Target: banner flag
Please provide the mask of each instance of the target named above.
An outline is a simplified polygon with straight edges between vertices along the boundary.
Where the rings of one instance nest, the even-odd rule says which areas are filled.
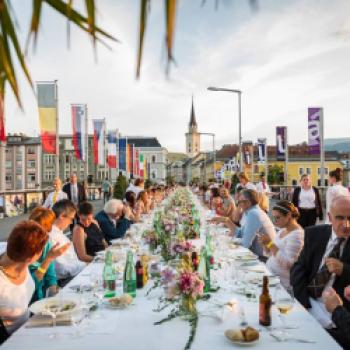
[[[86,122],[87,114],[87,108],[86,104],[71,104],[72,118],[72,130],[73,128],[72,141],[76,158],[79,160],[86,161],[86,148],[87,132],[86,128],[87,124]]]
[[[286,150],[287,146],[286,141],[287,131],[287,127],[285,126],[280,126],[276,127],[276,158],[277,160],[284,161],[286,158]]]
[[[108,132],[107,139],[107,163],[110,169],[111,168],[117,168],[117,140],[118,130],[113,130]]]
[[[119,170],[122,171],[126,171],[127,169],[127,164],[126,160],[127,156],[127,139],[125,138],[119,138],[118,142],[119,144]]]
[[[139,156],[139,173],[140,177],[144,178],[144,155],[140,153]]]
[[[129,172],[132,178],[134,174],[134,144],[128,144],[129,150],[129,159],[128,157],[129,165]]]
[[[249,168],[252,164],[252,159],[253,147],[252,142],[244,142],[242,146],[243,150],[243,158],[245,166],[246,166]]]
[[[258,163],[266,164],[266,153],[267,149],[266,142],[266,138],[258,138]]]
[[[39,122],[41,134],[42,150],[44,153],[53,154],[57,154],[56,135],[58,131],[57,128],[57,112],[56,99],[57,85],[55,81],[51,82],[37,82],[36,87],[37,93],[37,97],[39,116]]]
[[[139,149],[134,147],[134,167],[133,174],[136,176],[140,176],[139,169]]]
[[[320,155],[321,141],[321,130],[322,126],[321,124],[323,119],[322,116],[323,112],[323,108],[308,108],[308,144],[309,154],[314,155]]]
[[[103,119],[93,119],[93,128],[94,132],[93,137],[94,160],[94,164],[104,166],[105,164],[105,120]]]

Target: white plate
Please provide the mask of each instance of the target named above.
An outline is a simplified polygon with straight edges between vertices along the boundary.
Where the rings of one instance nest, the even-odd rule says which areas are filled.
[[[30,305],[29,309],[33,314],[46,315],[50,313],[50,309],[58,305],[61,309],[65,309],[63,308],[68,305],[72,305],[72,308],[58,312],[57,311],[57,316],[64,315],[68,315],[79,310],[80,310],[80,305],[78,300],[73,298],[66,298],[62,299],[58,297],[53,297],[49,298],[45,298],[33,303],[34,304]]]
[[[102,303],[107,307],[113,309],[125,309],[132,305],[134,305],[134,301],[129,304],[115,305],[110,303],[108,299],[104,299]]]

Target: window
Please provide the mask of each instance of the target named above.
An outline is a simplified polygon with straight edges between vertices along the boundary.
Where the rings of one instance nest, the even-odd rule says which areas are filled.
[[[35,148],[33,147],[28,147],[28,149],[27,153],[30,154],[35,154]]]
[[[304,173],[304,168],[299,168],[299,174],[301,177]]]
[[[152,163],[155,163],[156,161],[156,156],[154,155],[152,155]]]
[[[306,167],[308,168],[306,168],[306,173],[307,175],[311,175],[311,168]]]
[[[156,170],[152,170],[152,179],[156,179],[157,177],[157,171]]]
[[[328,175],[329,169],[328,168],[324,168],[324,175]],[[318,168],[317,171],[319,177],[321,174],[321,168]]]
[[[29,173],[27,178],[28,180],[28,182],[35,182],[35,177],[36,179],[35,174],[36,173]]]
[[[12,180],[12,176],[10,175],[6,175],[5,178],[6,183],[7,182],[11,182]]]
[[[29,160],[27,163],[27,167],[30,168],[35,168],[36,165],[35,160]]]
[[[12,166],[12,162],[10,161],[6,161],[6,168],[11,168]]]
[[[295,186],[297,185],[297,180],[293,179],[292,181],[292,185]]]

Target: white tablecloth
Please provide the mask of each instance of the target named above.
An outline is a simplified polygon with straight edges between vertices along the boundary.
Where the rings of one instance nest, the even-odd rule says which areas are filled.
[[[122,350],[139,350],[143,349],[152,350],[183,350],[188,338],[190,329],[188,322],[181,319],[174,319],[161,325],[154,326],[154,322],[158,321],[167,316],[172,306],[160,312],[153,311],[158,304],[158,299],[164,291],[160,288],[155,290],[146,298],[145,294],[152,284],[150,281],[142,290],[137,290],[137,296],[134,300],[135,304],[124,310],[119,310],[103,307],[99,312],[101,318],[92,318],[80,326],[84,334],[80,337],[75,337],[73,326],[56,327],[60,335],[59,339],[50,339],[49,334],[53,332],[51,328],[21,328],[2,346],[3,350],[11,349],[40,350],[70,349],[93,350],[115,349]],[[278,342],[269,335],[268,331],[262,328],[260,335],[260,341],[254,347],[261,349],[277,350],[284,349],[300,349],[335,350],[340,348],[337,344],[327,333],[298,302],[287,317],[287,323],[296,324],[299,328],[287,331],[297,338],[315,340],[316,344],[289,342]],[[212,317],[200,316],[196,337],[191,349],[196,350],[231,349],[236,346],[229,342],[223,334],[226,329],[238,326],[239,320],[237,313],[227,311],[221,321]],[[247,299],[221,288],[218,292],[212,294],[212,298],[226,302],[234,298],[243,301],[247,320],[250,325],[257,328],[261,328],[258,324],[258,303]],[[68,287],[72,284],[90,283],[90,271],[96,271],[102,273],[103,263],[92,263],[83,270],[63,291],[63,295],[77,295]],[[272,326],[279,326],[276,308],[272,307]],[[201,301],[197,303],[199,310],[206,308],[209,302]],[[274,292],[271,287],[272,297]]]

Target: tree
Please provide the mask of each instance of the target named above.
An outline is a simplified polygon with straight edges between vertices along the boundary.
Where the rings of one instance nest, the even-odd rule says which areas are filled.
[[[119,199],[124,199],[127,186],[127,181],[125,176],[120,173],[118,177],[114,186],[113,193],[113,197]]]
[[[273,185],[276,184],[276,185],[281,184],[283,184],[284,180],[283,171],[283,167],[278,165],[274,165],[270,167],[269,166],[268,178],[268,182]]]
[[[146,190],[150,188],[151,186],[152,188],[153,183],[150,179],[146,179],[145,182],[144,187]]]
[[[235,193],[237,184],[239,183],[239,179],[236,173],[232,175],[231,180],[231,186],[230,191],[231,193]]]

